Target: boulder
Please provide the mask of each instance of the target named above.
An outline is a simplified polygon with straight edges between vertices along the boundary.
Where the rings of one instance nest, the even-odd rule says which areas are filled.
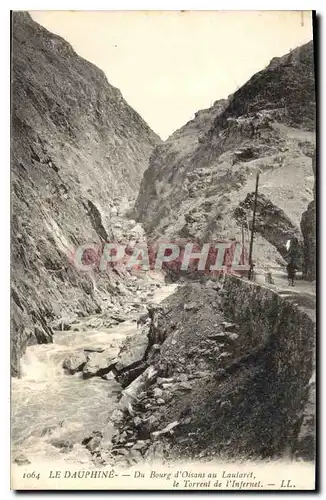
[[[153,366],[149,366],[146,370],[129,385],[122,393],[122,397],[119,403],[120,409],[124,410],[128,409],[128,406],[136,400],[138,395],[149,385],[154,381],[157,376],[157,370]]]
[[[153,344],[146,355],[146,359],[148,361],[146,362],[153,363],[153,359],[158,355],[161,349],[161,346],[158,344]]]
[[[239,337],[240,336],[236,333],[232,332],[228,332],[227,334],[227,338],[232,341],[236,341]]]
[[[87,359],[84,353],[79,353],[81,354],[72,355],[66,358],[63,362],[62,367],[67,371],[72,374],[82,370],[85,365],[87,361]]]
[[[129,450],[128,450],[124,448],[116,448],[112,450],[112,452],[118,455],[122,455],[125,456],[129,455]]]
[[[103,437],[103,434],[99,431],[93,431],[93,433],[82,441],[82,445],[83,445],[92,453],[100,449],[101,442]]]
[[[215,281],[211,280],[207,280],[205,284],[205,286],[212,289],[216,291],[219,291],[221,288],[221,284]]]
[[[103,319],[98,317],[93,317],[86,323],[87,327],[94,329],[101,328],[103,327]]]
[[[117,358],[115,357],[115,353],[107,352],[109,351],[105,351],[101,353],[94,353],[83,367],[83,378],[87,379],[96,376],[101,376],[105,375],[110,372],[117,362]]]
[[[117,286],[117,290],[119,294],[119,295],[124,296],[130,295],[130,293],[126,287],[122,284],[121,283]]]
[[[231,322],[224,321],[220,324],[222,324],[225,331],[227,332],[237,328],[237,325],[236,324]]]
[[[113,372],[112,371],[108,373],[103,375],[102,376],[103,379],[108,381],[115,380],[115,377]]]
[[[192,389],[191,385],[190,383],[185,381],[186,382],[182,382],[178,385],[177,389],[179,389],[185,391],[191,391]]]
[[[179,425],[179,423],[178,421],[174,421],[166,426],[165,428],[159,431],[156,431],[151,433],[151,437],[152,439],[156,439],[158,437],[163,434],[170,433],[175,427]]]
[[[167,378],[158,377],[157,380],[157,384],[163,386],[163,384],[172,384],[170,383],[174,382],[174,378],[173,377]]]
[[[149,365],[145,362],[140,362],[142,363],[138,363],[133,367],[129,367],[125,370],[121,372],[119,372],[115,369],[114,368],[115,377],[116,381],[124,388],[128,387],[128,386],[144,372],[148,366]]]
[[[111,422],[112,422],[117,425],[122,424],[125,418],[125,415],[123,411],[117,408],[113,411],[113,412],[110,418]]]
[[[145,440],[149,438],[152,431],[158,427],[159,421],[157,417],[153,415],[150,415],[149,417],[142,421],[142,425],[138,428],[138,434],[139,438],[141,438]]]
[[[142,450],[147,447],[149,442],[148,441],[140,440],[138,441],[134,444],[133,444],[132,448],[135,450]]]
[[[164,459],[166,444],[161,442],[153,442],[146,452],[145,457],[146,462],[153,464],[162,463]]]
[[[173,387],[173,383],[163,383],[161,386],[164,390],[171,389]]]
[[[18,465],[27,465],[31,463],[28,458],[23,455],[18,455],[14,460],[14,462]]]
[[[153,396],[156,398],[161,398],[163,395],[163,390],[158,387],[155,387],[153,391]]]
[[[53,433],[57,428],[57,426],[55,425],[50,425],[52,426],[47,426],[41,430],[40,435],[42,437],[53,434]]]
[[[149,344],[149,340],[146,332],[141,332],[128,338],[126,342],[120,352],[118,356],[117,362],[115,367],[118,372],[126,369],[140,363],[143,359],[147,350]]]
[[[51,441],[51,445],[57,448],[61,449],[62,452],[66,452],[71,451],[73,447],[73,443],[71,441],[63,439],[54,439]]]
[[[238,339],[239,337],[239,335],[237,333],[229,331],[224,331],[226,332],[219,332],[214,334],[208,335],[209,340],[224,341],[222,342],[229,341],[234,341]]]
[[[116,315],[111,315],[111,318],[118,323],[121,323],[126,321],[126,318],[119,315],[114,314]]]
[[[133,421],[134,426],[136,427],[140,427],[142,424],[142,419],[138,416],[136,416]]]
[[[62,317],[55,320],[50,323],[50,327],[54,330],[66,331],[71,329],[71,324],[75,322],[76,318],[76,316],[65,316],[67,317]]]
[[[216,333],[208,335],[208,339],[213,340],[219,340],[224,341],[226,336],[226,333],[224,332],[220,332]]]

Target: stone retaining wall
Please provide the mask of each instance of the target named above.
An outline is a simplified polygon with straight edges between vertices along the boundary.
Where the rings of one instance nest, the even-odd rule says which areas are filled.
[[[231,276],[227,276],[224,287],[224,309],[231,319],[239,323],[250,339],[250,344],[266,347],[268,353],[267,357],[270,391],[275,391],[274,402],[278,399],[280,408],[286,414],[287,428],[292,429],[291,448],[292,454],[308,459],[313,458],[315,446],[315,348],[316,326],[314,312],[295,303],[295,299],[279,295],[276,291],[260,285]]]

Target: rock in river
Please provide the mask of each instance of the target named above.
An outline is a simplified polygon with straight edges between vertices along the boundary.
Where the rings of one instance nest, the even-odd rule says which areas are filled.
[[[118,357],[118,361],[115,367],[117,371],[121,371],[136,364],[141,362],[143,359],[147,350],[149,341],[146,331],[136,334],[131,337],[129,337],[121,350]]]
[[[64,360],[62,365],[64,369],[68,371],[69,373],[73,374],[77,372],[82,370],[87,361],[87,359],[84,353],[81,353],[76,355],[72,355],[68,357]]]
[[[63,439],[54,439],[51,441],[51,445],[61,450],[61,452],[67,452],[71,451],[73,447],[73,443],[71,441]]]
[[[95,352],[100,353],[104,352],[105,349],[101,347],[97,347],[89,346],[91,347],[84,348],[84,352],[89,353],[93,353]]]
[[[18,455],[14,460],[15,463],[19,465],[27,465],[31,463],[28,459],[28,458],[23,455]]]
[[[99,431],[93,431],[93,433],[88,437],[84,439],[83,439],[82,443],[90,452],[94,452],[100,448],[101,440],[102,442],[103,434]]]

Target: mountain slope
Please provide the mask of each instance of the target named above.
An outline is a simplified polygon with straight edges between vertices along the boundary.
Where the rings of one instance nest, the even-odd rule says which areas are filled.
[[[276,207],[274,225],[278,223],[278,213],[282,213],[292,222],[279,239],[286,242],[287,234],[300,233],[301,216],[313,196],[313,176],[311,170],[311,159],[315,142],[315,113],[313,43],[309,43],[280,58],[273,59],[268,67],[255,75],[226,101],[205,111],[205,115],[211,117],[208,121],[201,120],[199,113],[193,122],[187,124],[153,152],[149,167],[144,174],[135,208],[136,215],[153,237],[182,237],[204,241],[221,238],[241,238],[241,227],[235,215],[238,207],[255,188],[256,172],[260,172],[259,193],[264,196],[268,204]],[[256,239],[254,259],[264,268],[282,257],[275,245],[275,238],[269,239],[270,231],[265,233],[262,223]],[[248,209],[244,240],[248,244],[251,213]],[[269,214],[269,225],[273,223],[273,214]]]
[[[122,194],[131,199],[136,196],[140,180],[152,150],[161,141],[138,114],[126,103],[119,90],[109,84],[103,72],[77,55],[66,41],[35,23],[26,12],[14,12],[12,19],[12,140],[11,145],[12,201],[12,373],[18,374],[18,360],[26,343],[51,341],[52,332],[48,325],[50,320],[78,310],[82,313],[98,310],[101,297],[90,274],[80,274],[71,264],[71,257],[77,246],[89,242],[100,242],[113,237],[109,211],[116,211]]]

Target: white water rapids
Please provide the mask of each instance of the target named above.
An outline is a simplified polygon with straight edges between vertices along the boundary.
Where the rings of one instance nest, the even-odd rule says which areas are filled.
[[[127,321],[111,328],[96,330],[55,332],[52,344],[46,344],[29,346],[21,360],[21,378],[12,378],[11,403],[11,416],[12,456],[25,455],[33,464],[43,462],[62,462],[74,464],[91,464],[90,455],[80,442],[95,430],[105,430],[103,439],[110,439],[112,428],[109,422],[111,414],[116,407],[121,386],[114,380],[106,380],[96,377],[85,380],[78,373],[74,375],[65,374],[62,365],[64,359],[70,355],[80,353],[85,348],[92,346],[115,350],[127,336],[136,330],[136,322]],[[169,285],[158,289],[153,300],[158,303],[174,291],[176,285]],[[72,450],[66,453],[51,444],[52,439],[62,439],[71,441],[74,445]]]

